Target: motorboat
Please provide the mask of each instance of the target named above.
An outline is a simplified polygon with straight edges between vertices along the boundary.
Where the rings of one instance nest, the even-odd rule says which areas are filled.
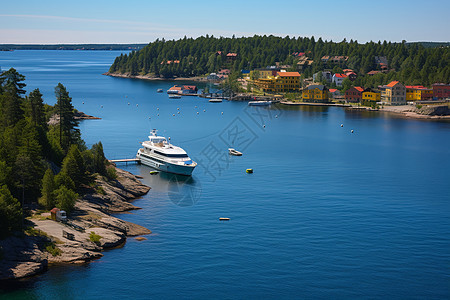
[[[190,176],[197,165],[197,163],[190,159],[185,150],[177,146],[170,144],[165,137],[157,135],[157,130],[153,129],[149,137],[149,140],[141,143],[143,147],[138,150],[136,157],[140,163],[161,171],[182,175]]]
[[[163,91],[163,89],[159,88],[161,89],[157,89],[158,94],[159,93],[162,93]]]
[[[230,155],[238,156],[242,156],[242,153],[238,151],[233,148],[229,148],[228,151]]]
[[[209,102],[214,103],[218,103],[222,102],[222,99],[214,98],[212,99],[210,99]]]
[[[175,94],[169,94],[169,99],[180,99],[181,97],[181,95]]]
[[[251,101],[247,103],[249,104],[247,105],[252,106],[267,106],[272,104],[272,101]]]

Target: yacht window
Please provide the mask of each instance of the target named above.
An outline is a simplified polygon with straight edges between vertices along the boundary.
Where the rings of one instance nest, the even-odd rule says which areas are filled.
[[[167,157],[176,158],[185,158],[189,156],[186,154],[168,154],[160,152],[161,151],[154,150],[154,153]]]

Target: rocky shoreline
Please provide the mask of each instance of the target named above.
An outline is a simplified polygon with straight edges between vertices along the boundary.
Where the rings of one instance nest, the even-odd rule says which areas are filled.
[[[83,191],[83,197],[77,201],[74,211],[67,224],[50,220],[50,213],[41,213],[35,212],[31,217],[27,218],[27,223],[34,228],[27,231],[27,235],[21,236],[13,236],[0,241],[0,280],[12,280],[27,277],[38,274],[46,270],[49,265],[56,264],[63,264],[84,263],[103,256],[101,251],[121,246],[125,243],[128,236],[148,235],[152,232],[148,229],[139,225],[119,219],[110,214],[140,209],[129,202],[146,194],[151,188],[141,183],[132,173],[116,168],[118,180],[107,180],[99,176],[92,187],[85,187]],[[71,235],[73,239],[66,238]]]

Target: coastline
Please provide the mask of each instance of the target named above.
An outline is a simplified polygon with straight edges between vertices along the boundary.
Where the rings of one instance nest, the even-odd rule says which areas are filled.
[[[147,75],[139,75],[133,76],[129,74],[120,74],[107,72],[102,74],[103,75],[114,77],[122,78],[137,79],[145,80],[160,81],[184,81],[203,82],[207,82],[207,81],[206,77],[182,77],[168,78],[164,78]]]
[[[280,103],[284,105],[297,106],[327,106],[342,107],[346,109],[362,111],[368,111],[389,113],[394,114],[398,116],[413,119],[440,120],[450,120],[450,115],[438,115],[434,114],[437,109],[447,106],[445,105],[438,105],[429,109],[418,109],[414,106],[409,105],[391,106],[385,106],[378,109],[374,109],[370,107],[358,106],[353,106],[349,104],[331,103],[317,103],[301,102],[281,101]]]
[[[17,279],[29,277],[43,272],[50,266],[56,264],[75,264],[86,263],[103,256],[102,251],[123,246],[126,242],[126,238],[151,234],[149,229],[113,216],[111,214],[126,212],[132,210],[140,209],[129,202],[149,193],[150,187],[143,184],[132,174],[116,167],[118,178],[114,180],[107,180],[101,176],[97,176],[94,187],[83,187],[83,197],[77,200],[74,210],[69,220],[69,225],[51,220],[48,212],[33,211],[32,216],[27,218],[27,227],[31,226],[33,229],[26,231],[28,235],[18,236],[12,236],[0,241],[0,281]],[[67,238],[67,233],[73,235],[73,239]],[[145,237],[138,237],[137,240],[145,240]],[[96,234],[99,238],[93,239]]]

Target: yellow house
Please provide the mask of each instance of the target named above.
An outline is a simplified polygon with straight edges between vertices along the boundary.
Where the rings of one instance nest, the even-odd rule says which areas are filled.
[[[433,98],[433,90],[422,86],[405,86],[406,90],[406,101],[410,102],[411,101],[417,101],[431,99]]]
[[[381,100],[381,93],[373,91],[369,89],[366,89],[362,94],[362,102],[372,101],[373,102],[377,102]]]
[[[253,83],[265,92],[284,92],[295,91],[300,92],[300,79],[301,75],[297,72],[278,72],[276,77],[270,76],[266,78],[255,79]]]
[[[315,84],[317,85],[310,85],[304,89],[303,88],[302,94],[303,100],[305,100],[308,102],[328,102],[328,92],[327,88],[323,85]]]

